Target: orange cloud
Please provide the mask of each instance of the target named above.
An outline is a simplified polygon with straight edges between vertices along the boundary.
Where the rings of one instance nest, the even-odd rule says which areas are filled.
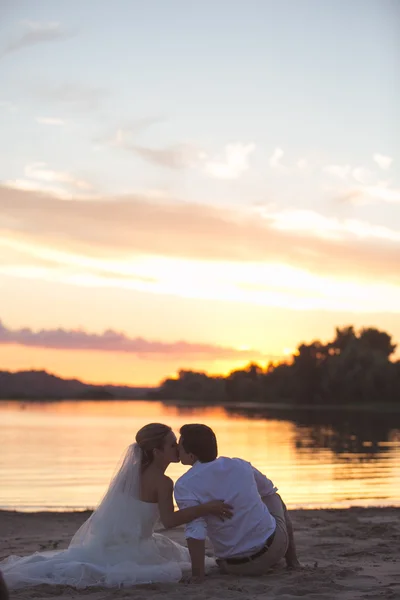
[[[281,227],[273,215],[261,215],[250,209],[243,210],[207,206],[171,200],[153,199],[137,195],[67,201],[48,194],[0,186],[0,230],[6,235],[42,244],[55,249],[68,249],[88,256],[125,258],[142,254],[200,260],[234,262],[267,262],[284,263],[319,274],[400,283],[400,244],[395,235],[389,236],[357,235],[345,230],[339,232],[333,237],[317,231]]]

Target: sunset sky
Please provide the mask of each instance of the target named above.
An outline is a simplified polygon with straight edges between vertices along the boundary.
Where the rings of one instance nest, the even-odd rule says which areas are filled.
[[[299,342],[333,338],[335,325],[373,326],[385,329],[400,344],[400,4],[392,0],[199,0],[124,0],[85,2],[78,0],[2,0],[0,7],[0,369],[43,368],[62,376],[107,383],[154,384],[183,367],[223,374],[254,359],[262,364],[292,353]]]

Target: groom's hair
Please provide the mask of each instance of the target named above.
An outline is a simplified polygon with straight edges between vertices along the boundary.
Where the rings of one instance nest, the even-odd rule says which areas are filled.
[[[215,434],[211,428],[203,424],[186,424],[180,428],[181,442],[183,447],[186,452],[195,455],[201,463],[205,463],[210,462],[216,459],[218,454],[217,442]]]

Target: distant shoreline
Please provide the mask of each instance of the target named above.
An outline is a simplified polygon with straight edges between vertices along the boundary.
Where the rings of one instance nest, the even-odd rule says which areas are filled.
[[[19,398],[0,398],[0,403],[13,402],[31,404],[42,404],[62,402],[94,402],[99,403],[108,402],[112,403],[117,402],[140,402],[159,403],[168,407],[201,409],[218,408],[237,409],[245,411],[280,410],[284,412],[305,411],[346,412],[354,411],[359,412],[371,412],[400,413],[400,408],[399,404],[393,403],[387,403],[383,404],[379,403],[362,405],[358,404],[341,404],[337,405],[315,404],[277,403],[255,402],[220,402],[216,403],[210,402],[206,403],[193,400],[184,401],[180,400],[152,399],[144,398],[72,398],[33,398],[21,397]]]
[[[338,405],[328,405],[324,404],[320,405],[308,404],[282,403],[250,402],[235,402],[207,403],[207,404],[194,401],[183,401],[159,400],[163,404],[177,407],[210,408],[214,407],[219,408],[233,408],[254,410],[261,409],[266,409],[288,411],[303,411],[307,410],[330,411],[351,411],[374,412],[378,411],[389,412],[400,412],[400,406],[394,403],[378,404],[380,403],[363,405],[356,404]]]

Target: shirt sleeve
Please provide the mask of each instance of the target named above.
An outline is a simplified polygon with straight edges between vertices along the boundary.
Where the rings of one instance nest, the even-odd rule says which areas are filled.
[[[179,509],[182,509],[200,505],[200,501],[195,496],[191,490],[185,485],[185,483],[178,480],[175,485],[174,491],[175,499]],[[204,518],[199,518],[185,525],[185,535],[186,539],[191,538],[199,540],[205,540],[207,536],[207,525]]]
[[[274,486],[273,482],[269,479],[252,465],[251,465],[259,494],[262,497],[268,496],[276,492],[277,492],[278,488]]]

